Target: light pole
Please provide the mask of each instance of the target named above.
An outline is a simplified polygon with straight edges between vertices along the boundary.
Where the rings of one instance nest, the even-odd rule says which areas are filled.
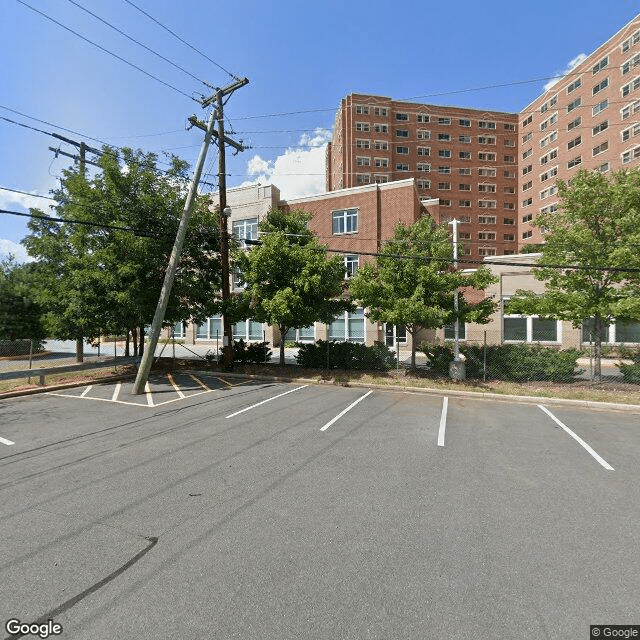
[[[459,344],[459,321],[458,317],[459,309],[459,303],[458,290],[456,286],[454,294],[454,313],[455,317],[454,328],[454,360],[450,364],[449,370],[451,379],[464,379],[466,375],[464,359],[461,358]],[[458,226],[459,222],[456,218],[448,222],[453,228],[453,262],[454,268],[457,272],[458,260]]]

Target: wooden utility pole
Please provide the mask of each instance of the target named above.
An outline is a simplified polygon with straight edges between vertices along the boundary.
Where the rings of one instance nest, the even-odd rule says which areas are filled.
[[[212,136],[219,136],[214,127],[216,120],[218,109],[214,109],[211,113],[207,124],[200,121],[193,115],[188,119],[191,123],[205,131],[205,135],[188,193],[173,249],[170,258],[160,296],[149,334],[149,343],[141,360],[131,394],[137,395],[144,393],[165,315],[182,248],[186,235],[187,228],[201,175]],[[203,108],[207,108],[215,101],[219,101],[220,106],[222,98],[248,83],[248,79],[243,78],[222,89],[217,89],[215,94],[202,101]],[[224,155],[224,146],[228,139],[223,136],[218,137],[219,152]],[[223,277],[223,293],[224,291],[224,275]],[[237,145],[243,151],[242,145]]]

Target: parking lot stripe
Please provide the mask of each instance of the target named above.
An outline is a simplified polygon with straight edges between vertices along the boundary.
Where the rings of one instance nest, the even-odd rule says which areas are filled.
[[[226,416],[227,419],[236,416],[249,410],[281,397],[299,390],[310,385],[303,385],[292,389],[267,399]]]
[[[84,398],[87,394],[92,388],[93,385],[89,385],[82,393],[80,396],[82,398]]]
[[[211,389],[203,382],[198,378],[195,376],[190,374],[190,377],[204,389],[207,391],[211,391]]]
[[[167,376],[174,389],[179,396],[181,398],[185,398],[184,394],[176,383],[171,373],[167,372]]]
[[[154,405],[150,388],[149,382],[147,381],[145,385],[145,391],[147,399],[147,402],[148,406],[153,407]]]
[[[448,397],[444,397],[441,416],[437,442],[438,446],[444,446],[445,434],[446,423],[448,404]]]
[[[564,430],[593,456],[605,469],[613,471],[615,469],[610,465],[583,440],[556,417],[547,409],[541,405],[536,405],[550,417]]]
[[[111,400],[115,402],[117,400],[121,387],[122,383],[120,382],[118,382],[115,387]]]
[[[370,389],[367,393],[360,397],[352,403],[345,409],[336,416],[329,422],[322,427],[321,427],[320,431],[324,431],[330,427],[333,424],[350,410],[372,393],[374,392]]]
[[[15,444],[14,442],[4,438],[0,437],[0,443],[10,446]]]

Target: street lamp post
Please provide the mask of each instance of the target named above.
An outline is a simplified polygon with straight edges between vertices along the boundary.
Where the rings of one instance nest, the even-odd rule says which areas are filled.
[[[454,293],[454,313],[455,317],[454,328],[454,359],[450,364],[449,370],[451,378],[455,380],[465,379],[466,375],[465,364],[464,359],[460,356],[459,337],[459,320],[458,316],[459,310],[459,293],[457,287]],[[456,271],[458,264],[458,226],[459,222],[456,218],[448,223],[453,226],[453,264]]]

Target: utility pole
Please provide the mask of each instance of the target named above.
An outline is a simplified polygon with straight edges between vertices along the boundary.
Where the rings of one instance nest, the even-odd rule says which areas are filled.
[[[209,146],[212,136],[219,136],[214,127],[216,120],[218,109],[213,109],[206,125],[193,116],[188,119],[191,123],[205,131],[205,135],[189,189],[182,216],[165,276],[158,303],[149,334],[149,344],[142,357],[133,387],[132,394],[137,395],[144,392],[155,353],[171,290],[185,238],[188,225]],[[214,101],[218,101],[222,110],[222,97],[249,83],[248,79],[243,78],[222,89],[217,89],[216,93],[200,102],[204,108],[208,108]],[[218,143],[221,155],[224,155],[224,146],[227,140],[224,136],[218,138]],[[237,146],[243,151],[242,144]]]
[[[77,147],[79,150],[79,156],[67,153],[51,147],[48,149],[54,152],[56,156],[61,155],[71,158],[79,162],[80,173],[85,177],[86,171],[86,164],[91,164],[95,166],[99,166],[94,162],[86,160],[86,151],[98,155],[103,155],[100,150],[90,147],[83,141],[79,142],[52,132],[51,136],[62,141]],[[76,362],[83,363],[84,343],[84,336],[76,336]]]
[[[466,369],[464,361],[460,356],[459,341],[459,321],[458,317],[459,307],[459,294],[457,286],[454,292],[454,313],[455,317],[454,332],[454,360],[450,364],[450,377],[455,380],[465,379],[466,375]],[[459,221],[454,218],[450,223],[453,228],[453,264],[456,271],[458,266],[458,227]]]

